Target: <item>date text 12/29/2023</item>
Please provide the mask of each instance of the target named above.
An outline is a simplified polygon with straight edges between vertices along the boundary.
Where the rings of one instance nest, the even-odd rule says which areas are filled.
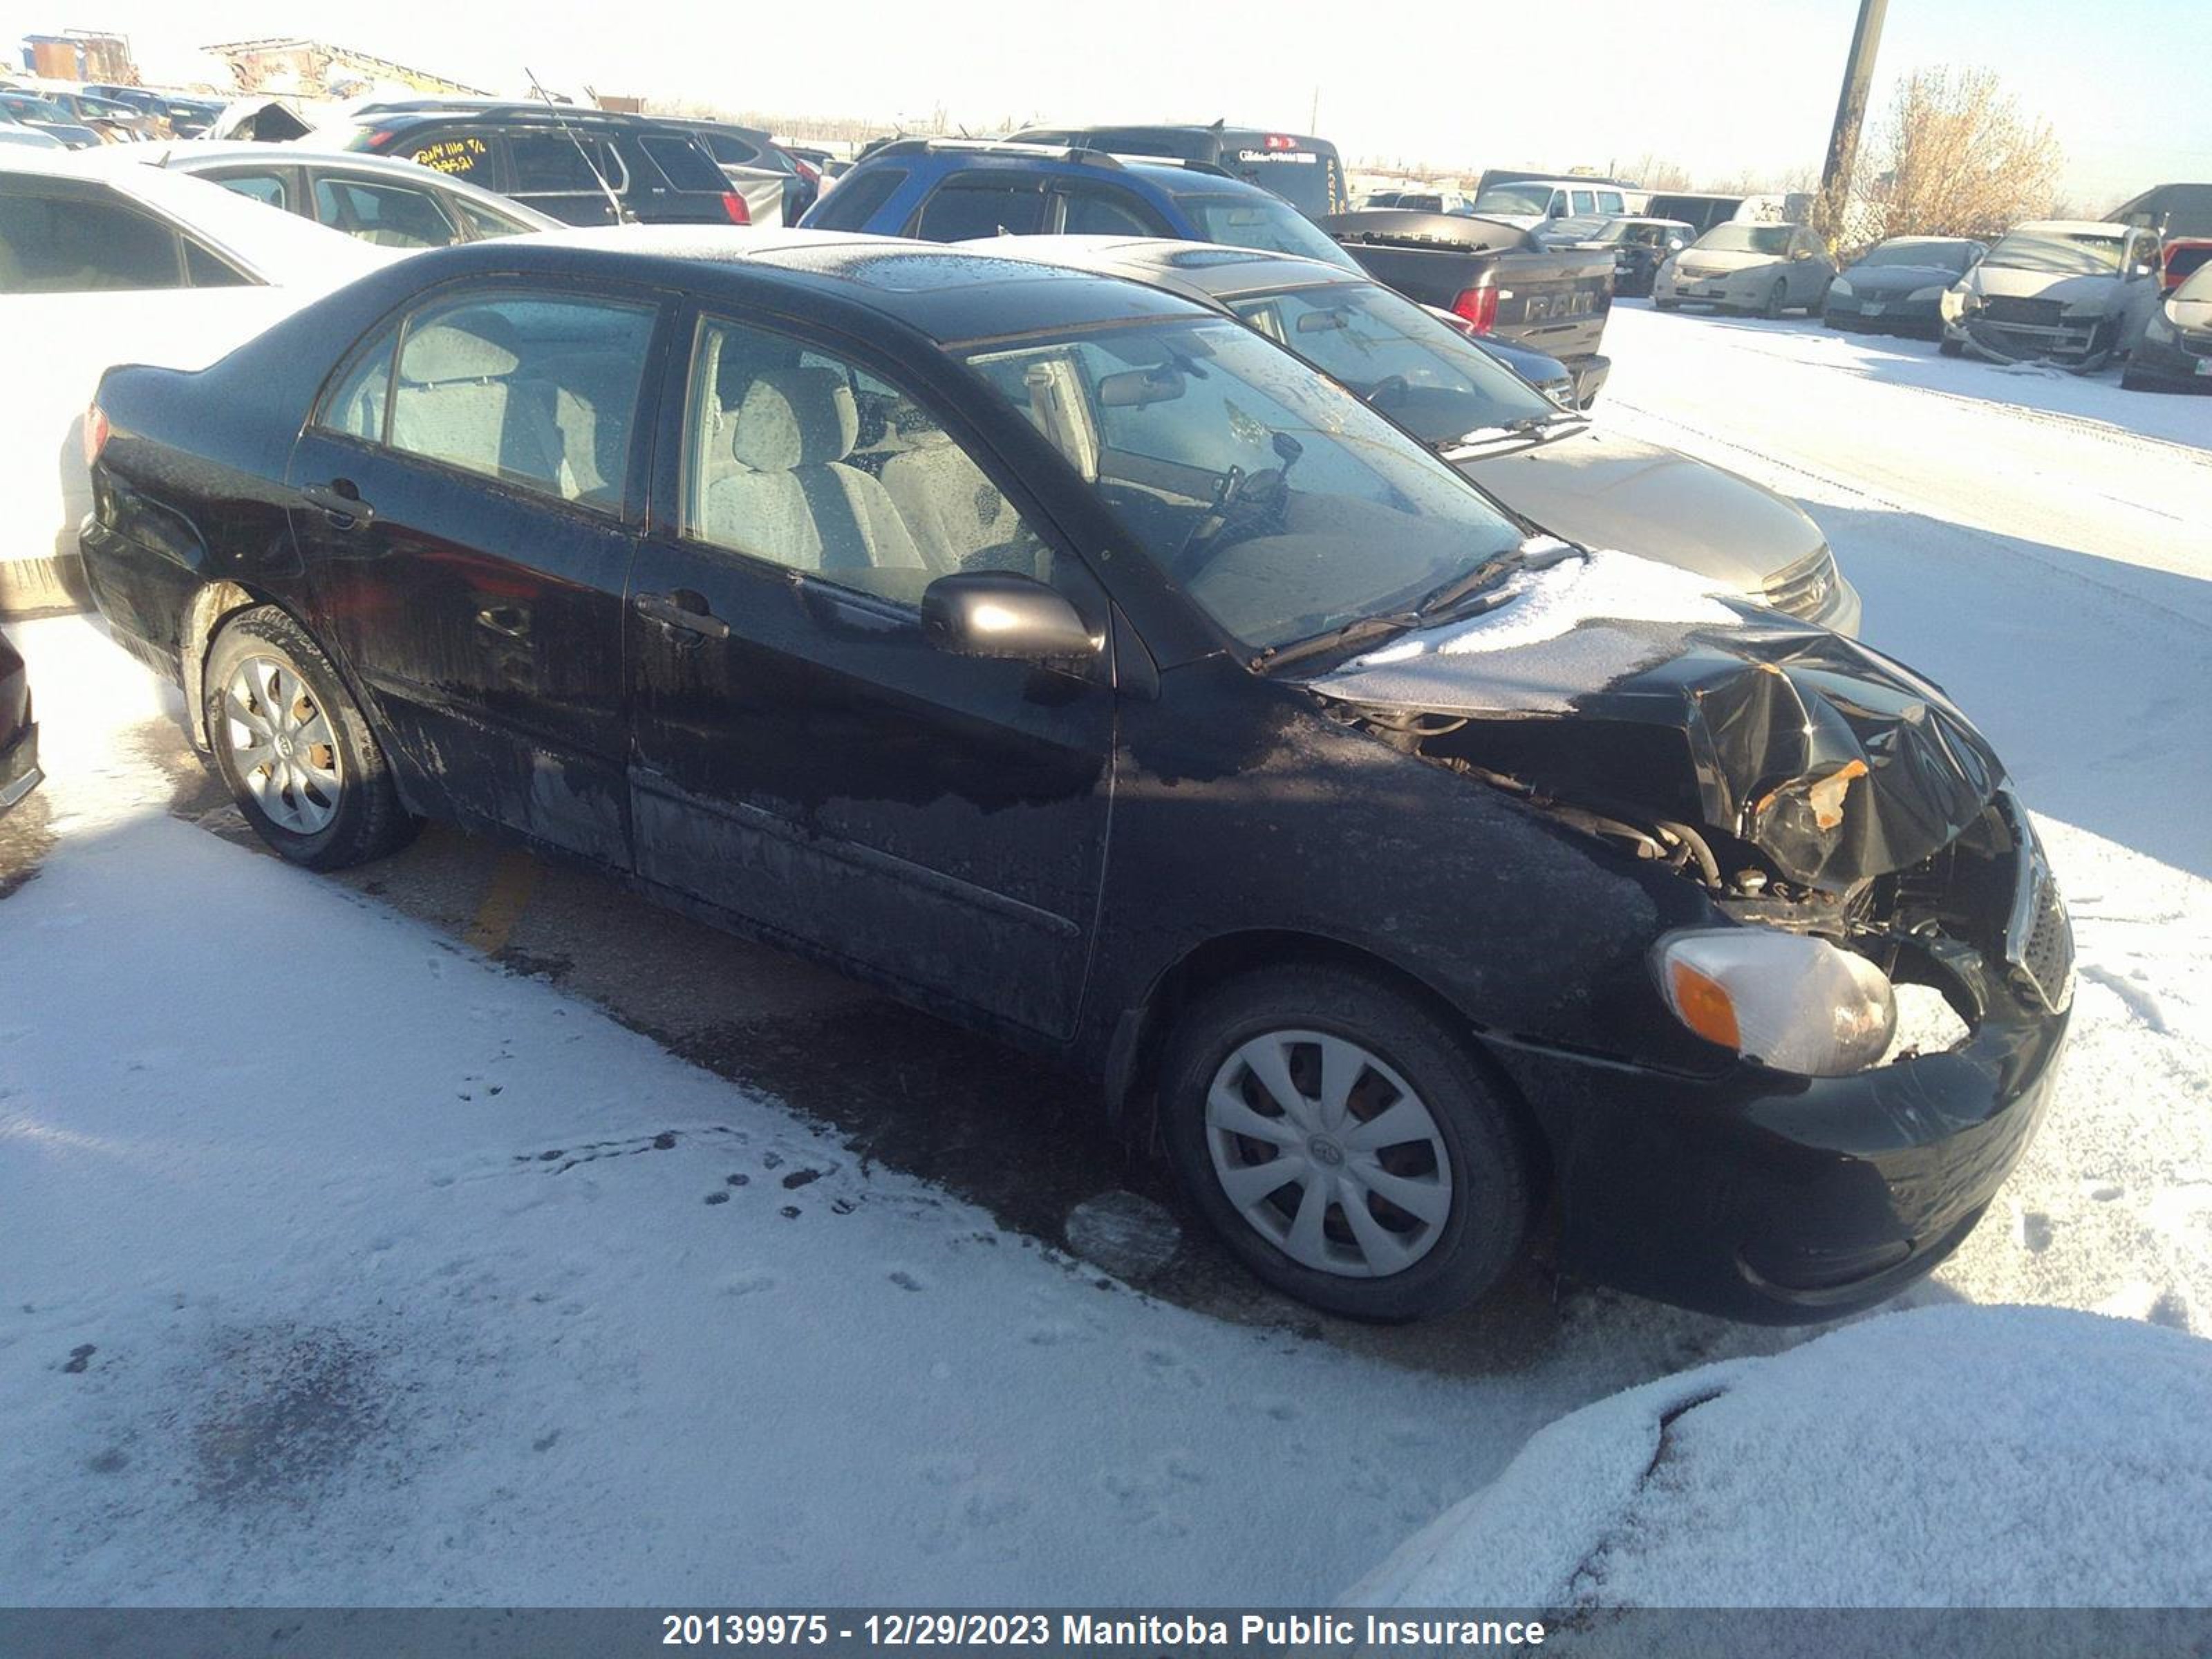
[[[863,1650],[921,1647],[1201,1653],[1257,1650],[1273,1654],[1330,1649],[1386,1648],[1516,1648],[1541,1646],[1547,1633],[1543,1622],[1532,1619],[1447,1614],[1393,1615],[1330,1612],[1147,1613],[884,1611],[838,1614],[819,1612],[712,1612],[660,1614],[663,1645]]]

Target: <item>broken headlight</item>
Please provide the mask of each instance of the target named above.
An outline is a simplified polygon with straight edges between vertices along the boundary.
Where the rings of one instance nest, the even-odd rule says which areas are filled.
[[[1887,1051],[1897,1023],[1893,990],[1887,977],[1869,960],[1817,938],[1753,927],[1679,930],[1663,936],[1652,949],[1652,962],[1663,996],[1675,1017],[1698,1035],[1769,1067],[1807,1076],[1841,1076],[1865,1069]]]

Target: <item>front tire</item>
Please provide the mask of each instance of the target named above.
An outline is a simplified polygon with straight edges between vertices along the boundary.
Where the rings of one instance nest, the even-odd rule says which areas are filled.
[[[1656,297],[1656,294],[1653,301],[1655,309],[1663,312],[1671,312],[1679,309],[1680,301],[1671,299]]]
[[[1770,289],[1759,313],[1764,319],[1777,320],[1782,317],[1786,307],[1788,296],[1788,283],[1786,279],[1778,278]]]
[[[1160,1088],[1165,1144],[1181,1184],[1234,1254],[1262,1280],[1301,1301],[1351,1318],[1392,1323],[1444,1314],[1482,1297],[1519,1255],[1531,1209],[1529,1164],[1514,1115],[1463,1037],[1425,1004],[1367,974],[1317,965],[1288,965],[1242,975],[1205,996],[1179,1022],[1164,1055]]]
[[[1939,354],[1944,357],[1957,358],[1964,355],[1963,343],[1947,335],[1939,341]]]
[[[297,622],[276,606],[262,606],[240,613],[224,625],[210,653],[204,684],[205,726],[217,768],[251,826],[274,850],[290,861],[316,871],[336,870],[384,855],[403,845],[416,828],[398,800],[387,763],[365,720],[326,655]]]

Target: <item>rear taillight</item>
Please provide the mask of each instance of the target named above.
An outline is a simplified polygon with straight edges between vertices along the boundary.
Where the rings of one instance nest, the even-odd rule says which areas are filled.
[[[750,225],[750,220],[749,207],[743,196],[733,191],[725,191],[721,198],[723,207],[729,222],[735,225],[744,226]]]
[[[110,423],[103,410],[95,402],[88,408],[82,425],[82,447],[87,466],[90,467],[99,460],[110,434]]]
[[[818,184],[821,177],[819,170],[814,166],[802,158],[793,156],[792,160],[798,174],[805,181],[811,184]]]
[[[1454,313],[1463,320],[1473,332],[1488,333],[1494,325],[1498,309],[1498,291],[1493,286],[1463,289],[1455,298],[1450,308]]]

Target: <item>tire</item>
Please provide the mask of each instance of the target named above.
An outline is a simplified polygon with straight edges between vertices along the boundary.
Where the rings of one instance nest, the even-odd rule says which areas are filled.
[[[1659,298],[1655,295],[1653,301],[1654,309],[1663,312],[1672,312],[1680,308],[1680,301],[1670,299]]]
[[[1787,307],[1788,283],[1786,278],[1778,278],[1771,289],[1759,313],[1763,318],[1769,320],[1780,319]]]
[[[2155,382],[2130,368],[2123,371],[2119,384],[2123,390],[2139,392],[2154,392],[2160,389]]]
[[[1950,337],[1947,335],[1937,342],[1940,355],[1946,357],[1957,358],[1963,356],[1964,347],[1961,342]]]
[[[1531,1171],[1517,1121],[1465,1040],[1425,1006],[1372,975],[1319,965],[1291,964],[1246,973],[1206,994],[1180,1019],[1164,1054],[1160,1093],[1164,1143],[1183,1189],[1243,1264],[1275,1289],[1328,1312],[1374,1322],[1400,1322],[1450,1312],[1482,1297],[1519,1256],[1529,1223]],[[1225,1181],[1279,1163],[1297,1164],[1272,1190],[1260,1175],[1233,1196]],[[1301,1097],[1291,1110],[1260,1077],[1270,1054],[1285,1062],[1276,1076]],[[1405,1138],[1360,1146],[1353,1137],[1387,1114]],[[1352,1079],[1334,1115],[1322,1098],[1334,1075]]]
[[[308,869],[331,872],[395,852],[417,828],[401,805],[381,749],[327,656],[298,623],[276,606],[263,606],[240,613],[225,623],[210,649],[204,685],[205,725],[218,770],[256,833],[283,858]]]

